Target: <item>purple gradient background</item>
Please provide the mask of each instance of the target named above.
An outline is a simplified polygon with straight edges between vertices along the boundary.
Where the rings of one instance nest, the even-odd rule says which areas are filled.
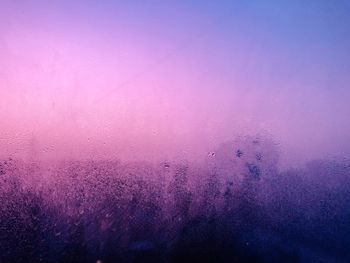
[[[350,74],[350,4],[345,1],[108,1],[0,1],[0,156],[50,158],[105,158],[115,157],[127,159],[200,158],[220,144],[238,134],[270,133],[280,145],[282,165],[295,165],[310,159],[333,156],[350,156],[349,88]]]

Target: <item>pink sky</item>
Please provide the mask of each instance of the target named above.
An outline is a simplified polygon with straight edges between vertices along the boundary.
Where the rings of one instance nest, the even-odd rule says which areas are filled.
[[[1,122],[0,135],[1,155],[28,156],[35,150],[37,155],[62,158],[73,157],[118,157],[128,159],[187,158],[196,157],[214,149],[220,143],[230,139],[236,134],[255,134],[260,132],[272,134],[282,149],[284,162],[299,162],[311,158],[333,155],[350,155],[349,90],[349,57],[346,46],[350,42],[347,36],[349,21],[341,11],[341,7],[317,6],[318,13],[312,13],[313,6],[301,7],[297,4],[280,5],[279,9],[257,4],[229,4],[224,1],[220,4],[175,2],[163,3],[130,3],[122,1],[114,3],[107,1],[99,3],[86,2],[53,1],[50,5],[43,1],[5,1],[0,8],[0,114]]]

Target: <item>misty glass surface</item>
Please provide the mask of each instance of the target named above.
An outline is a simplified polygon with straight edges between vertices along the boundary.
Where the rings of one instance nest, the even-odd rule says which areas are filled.
[[[350,86],[350,5],[348,1],[291,1],[208,1],[191,0],[165,1],[156,0],[138,1],[0,0],[0,262],[313,262],[349,262],[350,258]]]

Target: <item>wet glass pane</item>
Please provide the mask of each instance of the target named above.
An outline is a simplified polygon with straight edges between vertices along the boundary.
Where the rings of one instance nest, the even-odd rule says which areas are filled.
[[[302,1],[296,0],[272,1],[207,1],[192,0],[164,1],[56,0],[50,1],[0,0],[0,262],[302,262],[350,262],[350,256],[350,88],[350,5],[348,1]]]

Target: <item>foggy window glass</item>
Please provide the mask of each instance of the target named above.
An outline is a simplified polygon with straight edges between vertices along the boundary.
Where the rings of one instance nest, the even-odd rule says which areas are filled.
[[[52,1],[2,0],[0,4],[0,262],[288,262],[349,262],[350,245],[350,160],[350,88],[350,4],[346,1],[256,1],[200,1],[196,0],[160,1],[90,1]]]

